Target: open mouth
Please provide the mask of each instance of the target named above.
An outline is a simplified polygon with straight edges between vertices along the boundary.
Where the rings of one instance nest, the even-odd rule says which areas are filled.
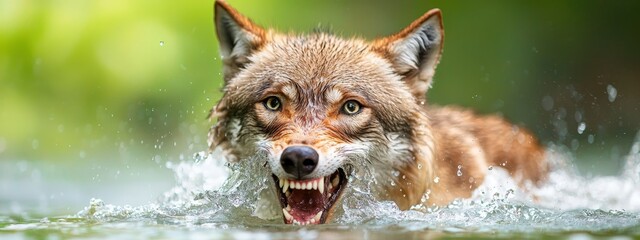
[[[280,179],[274,175],[273,176],[278,191],[278,195],[282,209],[285,224],[307,225],[312,224],[323,224],[332,210],[335,203],[339,198],[347,183],[347,178],[344,169],[340,168],[335,172],[328,176],[312,179],[297,180],[289,179]]]

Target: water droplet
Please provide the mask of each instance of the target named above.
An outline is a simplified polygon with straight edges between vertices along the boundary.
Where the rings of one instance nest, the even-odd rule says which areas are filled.
[[[585,122],[581,122],[578,127],[577,130],[579,134],[581,134],[585,131],[586,127],[586,123]]]
[[[507,190],[507,191],[505,195],[505,198],[508,198],[516,192],[514,191],[516,190],[511,189]]]
[[[421,203],[423,203],[423,204],[427,202],[429,198],[430,190],[426,190],[428,191],[421,197]]]
[[[193,156],[194,161],[197,163],[201,162],[202,160],[206,159],[208,154],[204,151],[199,151],[201,152],[196,152]]]
[[[392,171],[392,175],[395,177],[398,177],[400,173],[399,171]]]
[[[594,141],[594,136],[595,135],[591,134],[589,135],[588,136],[588,143],[592,144]]]
[[[459,168],[456,174],[459,178],[460,177],[462,176],[462,173],[460,169]]]
[[[616,100],[617,94],[617,89],[610,84],[608,86],[607,84],[607,89],[608,99],[610,102],[614,102]]]
[[[552,97],[550,96],[544,96],[542,100],[542,106],[544,110],[549,111],[553,108],[554,104],[554,101]]]
[[[493,170],[493,166],[489,166],[488,169],[489,170]]]
[[[159,44],[160,46],[164,46],[165,42],[164,44],[164,41],[160,41]]]
[[[433,181],[435,182],[433,183],[439,183],[439,177],[435,177]]]
[[[574,114],[575,121],[577,122],[581,122],[583,118],[582,113],[580,111],[576,111]]]
[[[422,169],[422,164],[419,163],[417,166],[418,169]]]

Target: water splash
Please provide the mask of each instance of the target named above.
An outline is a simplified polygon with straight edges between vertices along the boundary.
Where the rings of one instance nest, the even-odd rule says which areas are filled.
[[[374,180],[375,169],[369,168],[355,169],[351,177],[341,205],[337,206],[335,223],[342,225],[364,225],[376,227],[397,226],[411,230],[430,229],[440,229],[444,231],[514,231],[518,232],[547,231],[567,231],[620,229],[637,225],[640,218],[640,132],[627,157],[624,172],[618,176],[603,176],[588,178],[578,175],[567,149],[550,145],[547,158],[553,166],[547,182],[539,187],[530,186],[525,193],[505,170],[499,167],[490,167],[483,183],[469,199],[459,199],[446,206],[434,207],[415,206],[410,210],[401,212],[393,202],[377,200],[376,191],[379,186]],[[273,224],[280,226],[281,214],[273,192],[273,185],[269,169],[260,162],[251,159],[228,164],[219,151],[210,154],[202,153],[195,154],[193,160],[167,164],[167,167],[175,171],[177,185],[165,193],[157,203],[137,207],[108,205],[98,199],[92,199],[90,205],[78,213],[78,217],[93,221],[106,222],[141,219],[180,223],[251,224],[262,226]],[[432,180],[436,183],[440,180],[436,177]],[[430,196],[425,193],[424,202]]]

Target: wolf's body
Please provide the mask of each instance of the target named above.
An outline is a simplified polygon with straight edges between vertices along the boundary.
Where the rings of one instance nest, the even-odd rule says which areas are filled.
[[[210,132],[211,149],[221,147],[232,161],[241,161],[251,156],[260,156],[272,171],[277,196],[282,204],[284,223],[310,224],[326,222],[331,219],[334,207],[347,185],[346,180],[353,168],[374,168],[382,187],[375,197],[393,200],[402,210],[421,203],[421,198],[428,193],[427,205],[443,205],[454,199],[467,197],[482,182],[488,167],[502,167],[522,183],[538,183],[545,175],[544,151],[532,135],[496,116],[477,116],[467,110],[451,107],[435,107],[425,104],[426,91],[430,87],[441,52],[444,35],[439,9],[430,11],[397,34],[370,42],[358,39],[346,39],[323,33],[304,35],[285,35],[259,27],[223,2],[217,1],[215,8],[215,23],[224,65],[224,95],[211,114],[219,119]]]

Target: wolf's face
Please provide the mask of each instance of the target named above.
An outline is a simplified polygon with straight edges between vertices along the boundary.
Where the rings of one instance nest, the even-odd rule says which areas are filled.
[[[259,27],[222,2],[216,2],[215,15],[216,28],[224,63],[225,79],[224,95],[213,111],[218,120],[211,132],[211,148],[222,147],[233,161],[242,161],[251,158],[268,163],[282,208],[285,223],[306,224],[324,223],[331,218],[335,204],[348,184],[348,179],[353,168],[375,168],[377,180],[383,188],[395,180],[394,171],[406,172],[404,183],[390,191],[406,191],[401,194],[381,194],[381,196],[404,196],[393,200],[402,207],[415,198],[410,192],[424,187],[424,173],[431,170],[411,171],[416,165],[428,168],[432,149],[428,120],[421,109],[425,92],[429,85],[441,50],[442,32],[439,10],[431,11],[398,34],[369,43],[358,39],[346,40],[323,33],[296,36],[279,34]],[[407,177],[411,186],[406,186]]]

